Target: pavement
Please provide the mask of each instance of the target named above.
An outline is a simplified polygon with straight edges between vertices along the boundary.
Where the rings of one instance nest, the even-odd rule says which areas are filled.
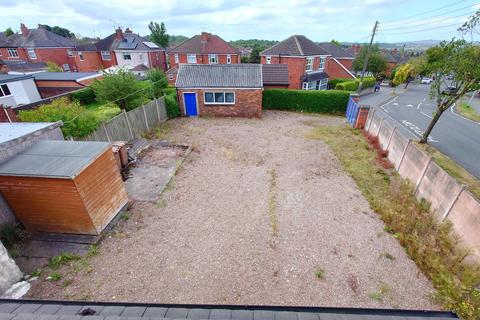
[[[468,94],[467,94],[464,100],[465,101],[473,108],[475,109],[477,113],[480,113],[480,98],[478,94],[477,94],[475,98],[470,101],[471,95],[475,93],[470,93]]]
[[[436,103],[430,99],[429,95],[430,85],[411,84],[407,90],[397,89],[398,96],[394,96],[390,90],[386,90],[360,98],[360,103],[369,105],[376,108],[377,112],[384,116],[389,123],[395,126],[408,137],[414,139],[419,139],[430,122],[436,109]],[[455,108],[451,107],[449,110],[445,111],[429,137],[429,143],[454,160],[473,175],[480,179],[480,135],[480,123],[467,119],[456,113]]]

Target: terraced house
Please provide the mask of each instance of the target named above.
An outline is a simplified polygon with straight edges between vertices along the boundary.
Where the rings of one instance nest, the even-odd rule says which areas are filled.
[[[284,64],[288,65],[289,82],[288,89],[317,90],[327,90],[328,74],[325,72],[327,59],[329,53],[309,39],[302,35],[294,35],[286,39],[261,52],[261,64]]]
[[[144,76],[149,69],[156,68],[166,70],[166,59],[165,50],[154,43],[134,33],[127,27],[124,32],[121,28],[117,28],[114,33],[103,39],[95,43],[78,45],[74,51],[74,56],[78,71],[87,72],[95,71],[112,68],[123,68],[132,72],[140,76]]]
[[[71,71],[75,70],[75,61],[72,53],[76,43],[71,39],[60,36],[52,32],[47,30],[44,26],[40,25],[35,29],[29,29],[22,23],[20,28],[21,32],[12,35],[8,37],[0,37],[0,59],[4,61],[21,61],[34,63],[45,62],[53,62],[67,71]]]

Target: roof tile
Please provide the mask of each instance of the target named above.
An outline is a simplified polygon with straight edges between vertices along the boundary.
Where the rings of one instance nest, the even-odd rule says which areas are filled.
[[[203,65],[181,64],[177,76],[176,87],[181,88],[262,88],[262,68],[260,64],[245,64],[223,65]]]
[[[167,52],[172,53],[186,53],[209,54],[238,54],[238,50],[232,46],[220,37],[216,35],[208,33],[202,33],[201,35],[197,35],[183,42],[176,47],[172,48]],[[207,41],[202,41],[202,36],[204,40]]]
[[[328,55],[330,54],[312,41],[306,37],[302,35],[293,35],[286,39],[261,52],[260,55],[270,55],[293,56],[303,56],[324,55]]]

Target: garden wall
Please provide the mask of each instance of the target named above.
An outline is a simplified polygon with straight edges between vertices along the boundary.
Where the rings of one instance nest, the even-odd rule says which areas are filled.
[[[412,141],[401,134],[399,130],[387,123],[380,114],[371,109],[367,119],[365,129],[370,134],[378,137],[381,147],[388,152],[388,157],[400,175],[410,181],[414,187],[417,198],[423,198],[430,202],[432,210],[441,222],[447,219],[453,223],[453,228],[456,233],[463,241],[466,246],[471,248],[474,254],[480,259],[480,201],[472,195],[469,191],[435,163],[430,156],[415,145]]]

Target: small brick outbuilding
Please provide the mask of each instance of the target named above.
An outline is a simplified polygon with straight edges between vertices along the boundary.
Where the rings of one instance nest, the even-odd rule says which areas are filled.
[[[262,68],[260,64],[213,65],[202,65],[180,64],[176,81],[177,95],[182,113],[187,116],[211,115],[216,116],[253,117],[261,117],[262,109],[262,93],[263,89],[262,74]]]

